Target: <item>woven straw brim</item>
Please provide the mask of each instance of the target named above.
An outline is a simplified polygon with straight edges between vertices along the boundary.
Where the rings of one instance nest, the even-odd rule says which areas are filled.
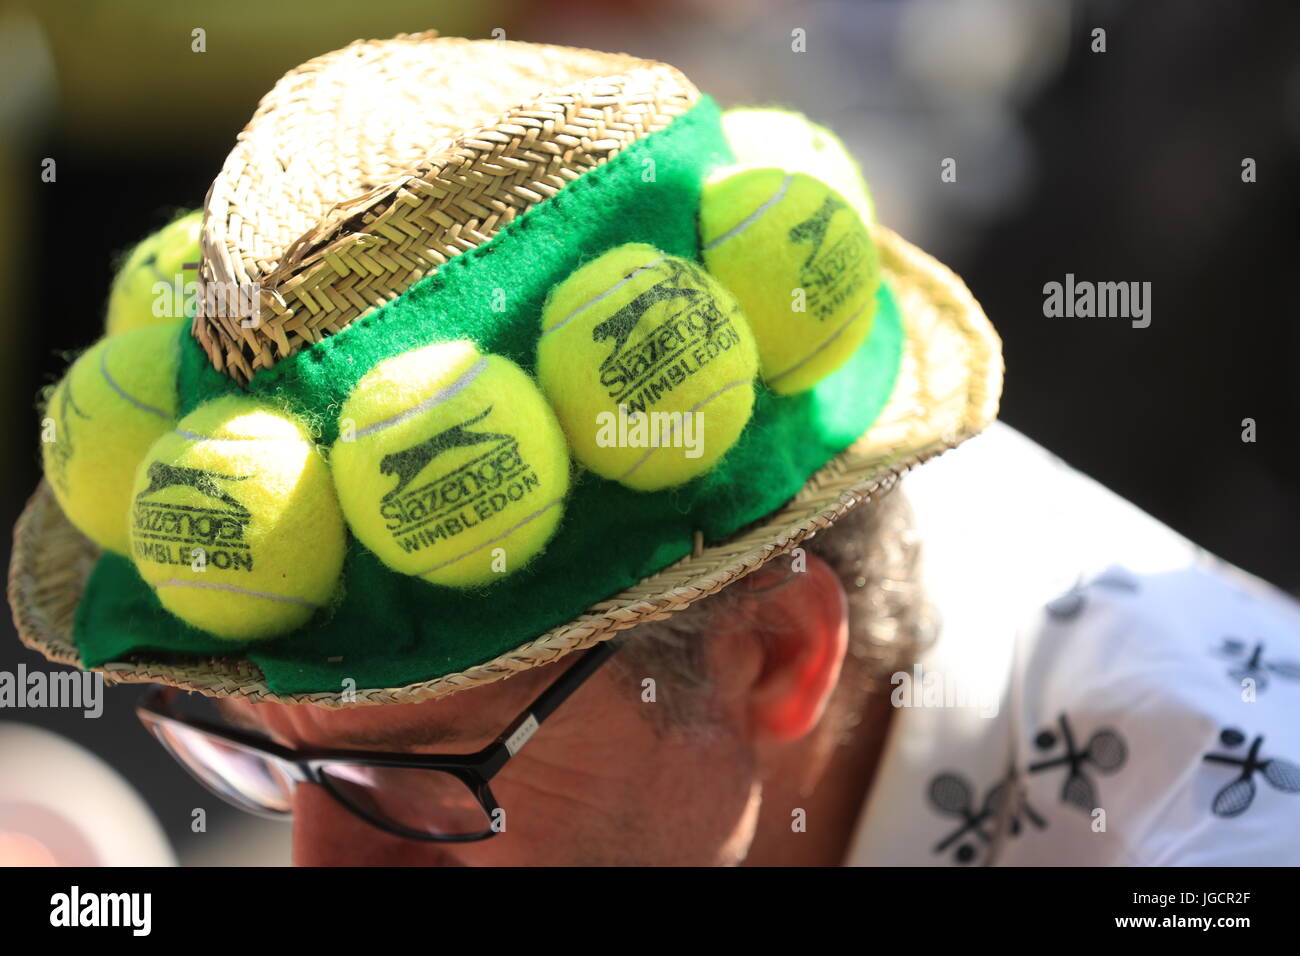
[[[963,283],[946,267],[881,226],[875,229],[885,274],[904,317],[907,339],[897,384],[880,418],[861,439],[813,475],[800,492],[781,509],[725,542],[698,548],[694,554],[591,607],[576,618],[492,660],[463,671],[402,687],[358,689],[353,700],[340,693],[276,694],[268,689],[258,667],[236,656],[179,662],[148,659],[112,662],[98,668],[109,681],[162,683],[212,696],[313,704],[330,708],[427,700],[495,681],[557,659],[647,621],[665,619],[790,550],[862,502],[891,488],[907,470],[978,433],[996,417],[1003,370],[998,336]],[[8,593],[21,639],[53,661],[79,666],[80,658],[71,636],[75,608],[97,555],[96,547],[67,522],[47,485],[42,483],[17,523]]]

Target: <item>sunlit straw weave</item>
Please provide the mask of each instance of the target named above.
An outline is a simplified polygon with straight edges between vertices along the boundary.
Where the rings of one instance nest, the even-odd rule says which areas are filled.
[[[508,41],[443,38],[428,33],[359,42],[303,64],[282,78],[264,98],[207,194],[201,279],[212,292],[202,297],[193,329],[214,367],[245,383],[252,374],[341,329],[391,299],[453,256],[485,242],[511,220],[637,140],[667,125],[696,102],[700,93],[672,66],[623,55]],[[255,298],[257,317],[240,313],[238,289]]]

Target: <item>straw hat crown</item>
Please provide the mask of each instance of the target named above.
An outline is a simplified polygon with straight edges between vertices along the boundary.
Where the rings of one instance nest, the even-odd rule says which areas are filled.
[[[624,55],[509,41],[442,38],[432,32],[359,42],[304,63],[285,75],[263,99],[208,193],[203,240],[202,280],[229,289],[257,288],[258,322],[251,329],[248,315],[199,315],[194,330],[213,365],[240,381],[351,323],[362,314],[392,299],[452,257],[487,241],[503,226],[638,139],[664,128],[699,99],[699,91],[672,66]]]

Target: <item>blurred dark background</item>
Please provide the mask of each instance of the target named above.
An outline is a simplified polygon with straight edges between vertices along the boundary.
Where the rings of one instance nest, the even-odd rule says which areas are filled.
[[[839,131],[861,161],[883,221],[948,264],[966,280],[1003,336],[1007,369],[1003,419],[1210,551],[1294,593],[1300,593],[1294,543],[1300,533],[1293,431],[1300,425],[1295,372],[1300,343],[1293,287],[1300,250],[1300,5],[1281,2],[1150,0],[1143,3],[1031,0],[891,0],[796,3],[699,0],[435,3],[404,0],[300,3],[70,0],[40,4],[0,1],[0,421],[4,522],[10,526],[39,479],[35,394],[65,368],[62,354],[96,339],[115,258],[181,208],[196,207],[261,94],[287,69],[351,40],[433,28],[450,35],[493,36],[619,50],[673,63],[725,105],[781,103]],[[104,717],[90,721],[68,711],[0,711],[0,717],[48,726],[104,755],[154,806],[184,862],[284,862],[287,831],[225,814],[135,725],[130,688],[109,691]],[[1085,280],[1152,282],[1152,325],[1136,330],[1124,319],[1044,318],[1042,286],[1068,273]],[[38,659],[19,647],[7,617],[0,626],[0,670]],[[211,840],[189,833],[190,808],[207,807]],[[1241,441],[1243,418],[1257,420],[1258,442]],[[939,181],[944,158],[957,162],[957,182]],[[194,28],[206,30],[206,53],[190,52]],[[57,182],[41,182],[41,162],[57,161]],[[1257,183],[1242,182],[1242,160],[1257,163]],[[807,52],[792,52],[792,33],[801,29]],[[1106,52],[1092,52],[1097,28],[1105,30]]]

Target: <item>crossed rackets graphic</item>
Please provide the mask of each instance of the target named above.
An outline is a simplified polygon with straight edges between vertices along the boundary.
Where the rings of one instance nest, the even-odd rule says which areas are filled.
[[[955,844],[954,860],[968,864],[977,858],[979,842],[990,847],[993,839],[988,827],[997,820],[1007,800],[1015,799],[1008,825],[1011,836],[1020,835],[1024,818],[1041,831],[1049,823],[1029,805],[1023,789],[1015,786],[1015,767],[986,793],[982,805],[977,807],[973,787],[958,773],[944,772],[930,780],[929,800],[939,812],[960,818],[962,823],[934,846],[933,853],[943,853]],[[1127,762],[1128,750],[1123,738],[1112,728],[1097,729],[1080,748],[1066,714],[1058,718],[1059,733],[1051,728],[1040,731],[1033,742],[1039,751],[1053,751],[1062,743],[1065,752],[1027,765],[1030,775],[1063,766],[1069,768],[1061,789],[1061,801],[1090,813],[1097,805],[1097,791],[1088,769],[1109,775],[1117,771]],[[1256,735],[1245,753],[1204,753],[1204,762],[1238,768],[1240,773],[1217,791],[1210,807],[1215,816],[1230,818],[1241,815],[1253,804],[1258,793],[1256,773],[1273,789],[1286,794],[1300,794],[1300,765],[1281,758],[1260,756],[1265,737]],[[1247,739],[1242,731],[1228,727],[1219,734],[1220,743],[1230,751],[1241,747]],[[1266,665],[1261,663],[1262,646],[1256,646],[1245,666],[1257,672]]]
[[[1107,570],[1086,585],[1080,580],[1068,591],[1048,603],[1045,608],[1048,615],[1057,620],[1065,621],[1077,618],[1087,605],[1087,589],[1092,588],[1101,588],[1107,590],[1135,593],[1140,589],[1136,577],[1124,569],[1118,567]]]
[[[1104,774],[1115,773],[1127,760],[1127,747],[1117,732],[1110,729],[1101,729],[1092,734],[1085,746],[1081,749],[1076,746],[1074,734],[1066,716],[1059,716],[1060,737],[1050,729],[1041,731],[1035,738],[1035,746],[1040,750],[1049,751],[1055,748],[1058,742],[1064,741],[1065,754],[1030,764],[1027,769],[1029,773],[1036,773],[1059,766],[1068,766],[1069,771],[1063,784],[1061,798],[1063,802],[1090,813],[1097,805],[1096,787],[1084,769],[1089,765]]]
[[[1012,836],[1020,835],[1024,819],[1041,831],[1049,824],[1029,803],[1023,789],[1014,786],[1015,772],[1012,767],[1005,776],[987,792],[982,804],[977,809],[973,788],[964,777],[950,771],[932,778],[929,788],[929,800],[938,811],[961,819],[961,825],[938,842],[932,852],[942,853],[960,840],[953,856],[958,863],[970,863],[978,856],[978,843],[990,846],[993,838],[987,827],[996,821],[1008,800],[1016,801],[1010,809],[1008,829]],[[1127,746],[1116,731],[1106,728],[1096,730],[1081,749],[1076,745],[1074,731],[1063,713],[1058,720],[1060,732],[1049,729],[1041,731],[1035,738],[1035,747],[1048,752],[1064,742],[1064,754],[1029,764],[1028,773],[1035,773],[1061,766],[1069,767],[1060,795],[1063,802],[1090,812],[1097,804],[1095,785],[1086,771],[1089,767],[1107,775],[1116,771],[1127,761]]]
[[[1231,658],[1240,663],[1228,671],[1229,676],[1240,682],[1246,679],[1252,679],[1260,692],[1268,689],[1270,676],[1292,681],[1300,681],[1300,662],[1282,659],[1263,659],[1264,647],[1262,642],[1257,642],[1251,650],[1245,641],[1235,637],[1225,637],[1216,652],[1220,656]]]
[[[969,834],[986,845],[991,845],[992,837],[984,825],[995,823],[1007,800],[1015,799],[1008,826],[1009,831],[1013,837],[1020,834],[1022,815],[1040,830],[1046,828],[1048,822],[1030,806],[1023,792],[1013,787],[1014,770],[1010,770],[1007,776],[990,788],[979,810],[975,809],[973,788],[965,778],[955,773],[942,773],[931,781],[929,792],[931,802],[939,811],[962,819],[961,825],[938,843],[934,848],[933,853],[943,853],[956,842]],[[967,840],[959,844],[954,851],[954,859],[960,863],[971,863],[978,854],[977,844]]]
[[[1256,771],[1276,790],[1289,794],[1300,793],[1300,766],[1278,758],[1261,758],[1259,754],[1264,739],[1262,735],[1254,738],[1246,755],[1242,757],[1229,754],[1205,754],[1203,760],[1212,763],[1241,767],[1241,773],[1217,792],[1211,806],[1213,814],[1222,817],[1235,817],[1245,812],[1255,800],[1257,789],[1254,779]],[[1220,741],[1226,748],[1240,747],[1247,738],[1239,729],[1227,728],[1220,733]]]

